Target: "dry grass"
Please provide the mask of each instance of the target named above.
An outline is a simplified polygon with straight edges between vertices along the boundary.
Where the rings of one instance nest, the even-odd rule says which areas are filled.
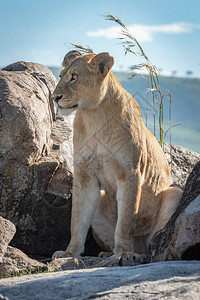
[[[143,61],[138,64],[134,65],[129,69],[134,72],[131,78],[138,76],[142,76],[147,82],[147,96],[146,109],[145,122],[148,127],[148,108],[149,100],[148,95],[150,92],[152,96],[153,110],[153,132],[159,141],[161,146],[163,146],[165,136],[169,133],[170,135],[170,145],[171,143],[171,94],[168,90],[168,97],[163,93],[160,87],[160,83],[157,69],[151,62],[140,44],[137,40],[129,31],[125,24],[118,18],[110,14],[106,14],[108,15],[104,16],[106,20],[112,21],[116,23],[122,27],[120,34],[119,40],[121,41],[123,47],[126,54],[130,53],[134,55],[139,59]],[[169,127],[165,132],[164,129],[163,104],[164,99],[168,99],[169,103]],[[148,75],[147,77],[142,75],[137,71],[146,71]],[[158,118],[156,115],[156,108],[158,108]],[[159,132],[157,134],[156,129],[159,128]]]
[[[93,53],[93,50],[88,46],[84,47],[80,45],[71,43],[71,45],[77,49],[83,54],[88,54]]]

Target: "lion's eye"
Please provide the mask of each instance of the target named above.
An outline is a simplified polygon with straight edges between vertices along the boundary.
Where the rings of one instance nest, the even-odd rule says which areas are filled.
[[[71,81],[73,81],[77,79],[78,77],[78,75],[74,74],[72,74]]]

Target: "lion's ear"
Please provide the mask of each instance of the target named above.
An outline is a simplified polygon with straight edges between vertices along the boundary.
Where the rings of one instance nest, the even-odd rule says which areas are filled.
[[[79,51],[75,50],[71,50],[73,51],[68,52],[65,56],[63,60],[62,64],[64,68],[68,67],[75,58],[82,55]]]
[[[88,65],[89,70],[95,73],[99,74],[104,77],[105,77],[113,65],[114,61],[113,57],[108,54],[110,53],[104,52],[99,54],[98,54],[92,58]]]

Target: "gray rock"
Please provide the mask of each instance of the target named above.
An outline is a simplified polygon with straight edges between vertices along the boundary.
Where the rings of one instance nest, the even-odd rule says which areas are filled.
[[[44,264],[30,258],[20,250],[19,249],[8,246],[7,250],[0,265],[0,278],[11,276],[16,276],[23,272],[26,274],[29,272],[37,272],[47,270],[47,266]]]
[[[5,253],[7,249],[9,243],[12,239],[16,231],[15,225],[11,222],[1,217],[0,218],[0,263],[2,263],[2,260]]]
[[[51,90],[55,89],[55,84],[57,84],[57,81],[55,77],[50,70],[46,67],[40,64],[36,63],[20,61],[11,64],[7,66],[2,69],[3,71],[16,72],[26,71],[27,72],[39,82],[39,84],[42,82],[47,86],[50,91],[53,91]]]
[[[0,187],[0,215],[16,224],[17,232],[11,244],[28,254],[38,254],[50,257],[56,249],[65,249],[70,237],[71,193],[73,173],[73,166],[72,127],[73,117],[55,121],[55,112],[50,96],[57,83],[55,78],[49,69],[39,64],[22,62],[17,62],[0,71],[0,174],[1,178]]]
[[[40,274],[25,276],[18,278],[14,278],[4,279],[0,281],[0,292],[11,300],[26,300],[30,299],[34,300],[45,299],[43,300],[86,299],[200,299],[200,280],[199,275],[200,265],[200,261],[180,261],[163,262],[131,267],[121,267],[93,269],[66,271],[52,273]]]
[[[163,229],[156,233],[152,239],[149,248],[149,261],[153,262],[158,261],[166,260],[187,259],[199,259],[200,247],[200,240],[199,231],[200,227],[199,210],[200,180],[200,160],[195,166],[188,178],[185,187],[180,204],[178,208],[166,225]]]
[[[185,258],[189,259],[188,255],[191,255],[191,259],[195,259],[200,260],[200,194],[197,198],[188,205],[182,214],[180,214],[175,223],[175,230],[174,230],[176,237],[176,241],[174,247],[174,251],[176,256],[180,259],[185,259]]]
[[[171,145],[171,148],[169,144],[164,144],[164,151],[170,167],[172,171],[172,176],[174,184],[178,185],[183,188],[185,185],[187,179],[193,168],[198,161],[200,161],[200,154],[178,145]]]
[[[16,63],[14,72],[9,66],[2,71],[0,71],[0,84],[1,90],[0,94],[1,104],[1,136],[0,153],[8,159],[17,160],[24,164],[39,160],[40,159],[45,148],[49,147],[49,142],[51,131],[52,116],[49,103],[49,89],[53,90],[52,82],[53,74],[49,85],[43,82],[36,71],[36,64],[37,66],[37,71],[46,75],[46,83],[51,75],[48,69],[37,64],[29,63],[23,63],[23,66],[27,68],[23,71],[16,71],[18,66],[20,70],[21,63]],[[56,78],[53,85],[56,86]],[[33,72],[31,70],[33,66]]]

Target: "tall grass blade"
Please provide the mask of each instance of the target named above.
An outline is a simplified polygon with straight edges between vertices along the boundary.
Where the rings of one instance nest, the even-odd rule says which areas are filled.
[[[156,124],[158,121],[159,131],[159,141],[161,146],[163,147],[165,137],[168,130],[165,133],[164,128],[164,114],[163,101],[165,96],[162,92],[160,87],[160,83],[157,69],[151,62],[138,41],[130,32],[127,26],[117,17],[112,15],[113,14],[108,13],[105,17],[106,20],[112,21],[116,23],[122,27],[122,31],[120,33],[121,36],[119,38],[124,48],[125,54],[130,53],[135,55],[141,58],[145,61],[144,62],[134,65],[130,68],[132,72],[133,71],[137,71],[146,70],[149,77],[147,81],[147,88],[148,92],[151,92],[153,105],[153,132],[155,136],[157,135],[156,130],[157,127]],[[171,127],[172,129],[171,122],[171,95],[168,91],[170,101],[169,106],[170,104],[170,120],[169,124],[170,132],[170,146],[171,144]],[[148,115],[147,117],[149,99],[148,98],[148,94],[147,92],[146,113],[145,118],[147,127],[147,125]],[[156,106],[158,106],[158,110],[159,114],[158,116],[158,120],[156,120]],[[140,73],[135,73],[130,77],[133,78]],[[134,47],[134,51],[132,50]]]

